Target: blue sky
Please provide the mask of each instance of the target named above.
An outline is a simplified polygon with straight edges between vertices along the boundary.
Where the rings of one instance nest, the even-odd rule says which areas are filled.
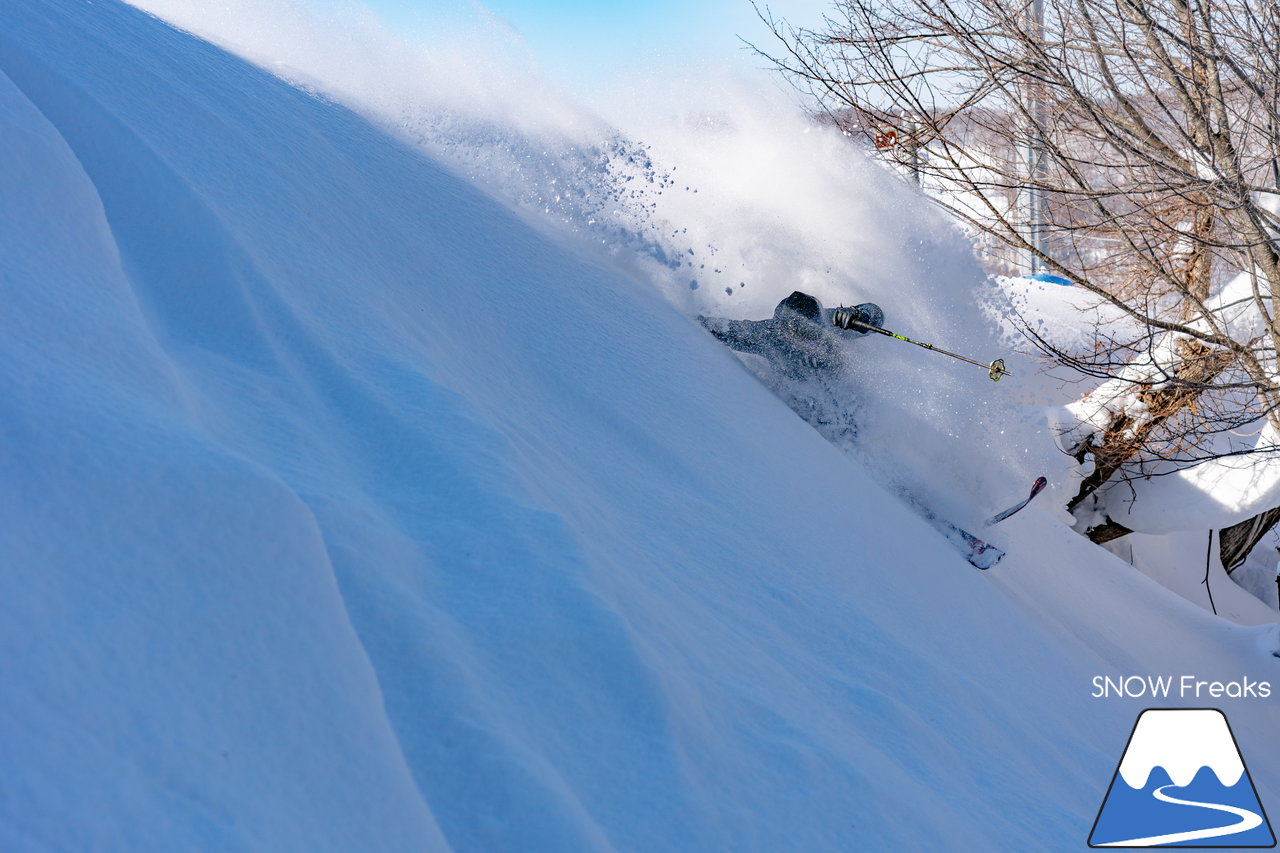
[[[745,49],[738,37],[743,36],[764,46],[770,36],[747,0],[656,0],[638,3],[633,0],[489,0],[479,4],[464,0],[363,0],[389,23],[411,29],[429,28],[444,18],[458,24],[481,17],[483,8],[507,22],[530,46],[542,70],[551,78],[576,90],[596,88],[630,71],[708,63],[750,69],[765,64]],[[799,24],[816,25],[835,0],[778,0],[768,3],[774,14]]]

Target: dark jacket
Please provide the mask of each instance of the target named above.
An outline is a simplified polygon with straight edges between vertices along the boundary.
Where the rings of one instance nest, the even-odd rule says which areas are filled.
[[[807,294],[796,291],[779,303],[772,318],[761,320],[732,320],[699,316],[699,321],[717,338],[735,350],[762,356],[788,377],[799,378],[817,371],[835,371],[843,365],[843,349],[835,337],[834,310],[823,310],[817,299]],[[863,320],[878,325],[883,317],[870,314]],[[868,303],[867,308],[880,309]]]

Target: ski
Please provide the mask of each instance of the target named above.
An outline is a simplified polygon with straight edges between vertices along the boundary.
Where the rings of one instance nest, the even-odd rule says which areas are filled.
[[[994,515],[985,522],[987,526],[998,524],[1026,507],[1047,485],[1047,480],[1044,476],[1040,476],[1035,481],[1028,496],[1024,499],[1016,504]]]
[[[1001,550],[968,532],[928,512],[925,517],[959,552],[972,565],[981,570],[991,569],[1006,554]]]

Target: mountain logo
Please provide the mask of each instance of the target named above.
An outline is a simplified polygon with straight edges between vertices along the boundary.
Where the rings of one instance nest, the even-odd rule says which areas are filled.
[[[1225,715],[1218,709],[1149,709],[1140,713],[1089,836],[1089,847],[1199,847],[1270,848],[1277,843]]]

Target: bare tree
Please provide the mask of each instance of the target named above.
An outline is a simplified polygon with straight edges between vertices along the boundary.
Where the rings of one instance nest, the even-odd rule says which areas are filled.
[[[838,0],[821,30],[796,29],[756,7],[778,41],[767,56],[850,133],[870,135],[892,128],[910,143],[886,149],[887,156],[908,159],[934,197],[991,243],[1036,259],[1039,266],[1081,284],[1129,321],[1100,331],[1093,349],[1066,352],[1028,333],[1056,360],[1106,381],[1079,405],[1082,426],[1064,438],[1067,450],[1095,467],[1070,506],[1084,509],[1111,478],[1139,476],[1199,462],[1222,452],[1212,437],[1262,419],[1280,432],[1280,377],[1275,366],[1280,329],[1271,301],[1280,285],[1280,257],[1276,243],[1280,202],[1280,4],[1250,0],[1043,0],[1043,24],[1027,0]],[[1029,218],[1019,201],[1029,186],[1046,201]],[[1240,295],[1225,305],[1222,289],[1229,280]],[[1094,532],[1099,539],[1127,531],[1117,526]]]

